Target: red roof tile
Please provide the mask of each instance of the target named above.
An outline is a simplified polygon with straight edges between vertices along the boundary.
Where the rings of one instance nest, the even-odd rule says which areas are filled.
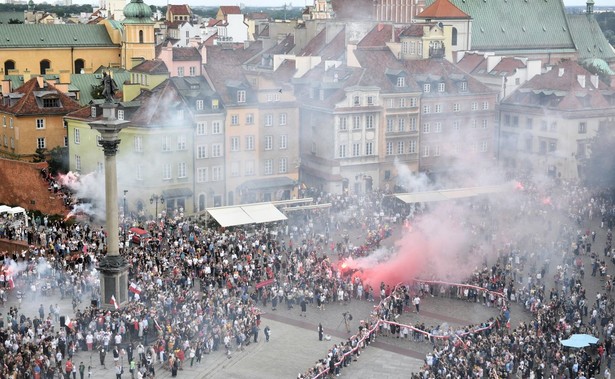
[[[12,92],[16,94],[24,94],[13,106],[0,104],[0,109],[16,115],[30,115],[37,114],[62,115],[71,112],[80,108],[79,103],[73,100],[57,89],[50,82],[44,82],[44,88],[39,87],[38,78],[34,77]],[[51,96],[58,99],[60,106],[54,107],[43,107],[43,98]]]
[[[483,54],[473,53],[465,53],[461,60],[457,61],[457,66],[467,73],[472,73],[482,62],[486,60]]]
[[[189,8],[186,4],[181,4],[183,5],[169,5],[169,7],[168,12],[169,12],[174,15],[190,15],[191,13],[190,9]]]
[[[239,6],[220,6],[220,9],[224,15],[233,14],[242,14],[241,10]]]
[[[151,74],[164,74],[169,72],[167,66],[163,61],[158,59],[152,60],[147,60],[134,67],[131,71],[134,72],[144,73]]]
[[[364,48],[371,47],[385,47],[387,42],[391,42],[392,38],[392,34],[393,24],[384,24],[380,23],[375,27],[359,42],[358,47]]]
[[[422,12],[416,18],[435,19],[470,19],[471,17],[465,13],[453,4],[448,0],[437,0],[429,6]]]
[[[172,49],[173,57],[173,61],[201,61],[201,55],[198,49],[194,47],[175,47]]]
[[[512,74],[518,69],[526,66],[522,60],[515,58],[509,57],[505,57],[491,70],[499,75],[502,73]]]

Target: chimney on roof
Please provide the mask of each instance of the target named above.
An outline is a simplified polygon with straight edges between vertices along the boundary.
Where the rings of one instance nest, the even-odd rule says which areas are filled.
[[[585,88],[586,84],[586,76],[584,75],[577,75],[577,80],[581,87],[584,88]]]
[[[564,75],[565,69],[562,67],[560,67],[558,73],[558,77],[562,77]]]
[[[45,87],[45,81],[43,77],[42,76],[38,76],[36,77],[37,83],[39,88],[42,89]]]
[[[599,76],[597,75],[591,75],[590,78],[590,80],[594,88],[598,89],[599,87]]]
[[[59,83],[64,84],[69,84],[70,82],[70,70],[60,70],[59,75]]]
[[[31,78],[31,72],[26,68],[23,73],[23,77],[24,83],[30,80]]]
[[[207,63],[207,52],[206,45],[204,42],[201,47],[200,53],[201,55],[201,61],[202,65],[208,64]]]

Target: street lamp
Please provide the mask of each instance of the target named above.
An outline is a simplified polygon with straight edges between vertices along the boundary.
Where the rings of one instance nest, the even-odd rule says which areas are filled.
[[[157,217],[158,213],[158,202],[160,201],[161,206],[163,203],[164,205],[164,198],[161,194],[160,196],[155,194],[150,197],[150,204],[154,204],[155,202],[155,217]]]
[[[124,236],[126,235],[127,217],[126,219],[127,211],[127,199],[126,197],[128,190],[123,190],[123,224]]]

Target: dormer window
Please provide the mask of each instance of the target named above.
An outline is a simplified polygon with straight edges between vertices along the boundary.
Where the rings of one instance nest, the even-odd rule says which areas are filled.
[[[124,114],[124,110],[118,110],[117,113],[117,119],[121,121],[124,120],[125,115]]]
[[[397,87],[405,87],[405,77],[397,77]]]
[[[97,110],[95,106],[92,106],[91,109],[91,116],[92,118],[96,118],[97,116]]]
[[[197,100],[196,103],[196,109],[199,110],[203,110],[204,102],[203,100]]]
[[[354,96],[353,101],[353,105],[356,106],[360,106],[360,97],[358,96]]]
[[[460,91],[465,92],[467,91],[467,82],[464,81],[460,83]]]
[[[442,83],[438,83],[438,92],[445,92],[445,83],[441,82]]]
[[[212,99],[212,109],[218,109],[219,107],[219,100],[217,99]]]
[[[428,93],[429,93],[431,89],[431,85],[429,83],[425,83],[423,86],[423,92]]]
[[[240,103],[245,103],[246,101],[246,91],[244,90],[238,90],[237,93],[237,102]]]
[[[43,101],[43,107],[46,108],[55,108],[60,107],[60,103],[59,98],[44,98]]]

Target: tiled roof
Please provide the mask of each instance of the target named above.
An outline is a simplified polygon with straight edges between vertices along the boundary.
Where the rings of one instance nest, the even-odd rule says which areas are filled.
[[[174,15],[189,15],[191,14],[190,10],[188,6],[184,4],[180,5],[169,5],[168,12],[172,13]]]
[[[473,73],[476,68],[484,61],[486,61],[484,54],[468,52],[463,55],[462,59],[457,62],[457,66],[464,71],[468,73]]]
[[[415,23],[403,28],[399,35],[401,37],[422,37],[424,34],[424,26],[426,25],[430,25],[432,24]]]
[[[314,38],[313,37],[299,54],[299,56],[321,56],[323,60],[334,60],[339,59],[345,55],[345,31],[343,28],[328,44],[326,41],[327,29],[323,28]]]
[[[134,112],[130,124],[145,127],[154,126],[158,126],[166,124],[181,124],[177,122],[177,115],[178,105],[183,103],[182,98],[177,89],[173,84],[171,80],[167,79],[150,91],[145,91],[135,98],[135,101],[141,101],[142,105]]]
[[[264,53],[269,54],[287,54],[291,52],[295,47],[294,38],[294,34],[287,34],[280,42],[273,46]]]
[[[231,14],[242,14],[241,10],[239,6],[220,6],[220,11],[222,11],[222,14],[226,15]]]
[[[521,60],[516,58],[510,57],[503,57],[500,61],[490,72],[490,74],[495,75],[500,75],[504,74],[509,75],[513,74],[517,69],[526,67],[525,63]]]
[[[167,67],[163,60],[157,59],[151,60],[146,60],[131,69],[132,72],[149,74],[166,74],[169,72]]]
[[[604,35],[600,27],[594,17],[583,14],[568,14],[567,16],[571,34],[578,51],[580,60],[593,59],[598,58],[610,63],[615,62],[615,52]]]
[[[510,104],[545,107],[546,108],[567,111],[607,108],[611,107],[609,102],[604,96],[604,92],[611,89],[604,83],[599,80],[597,91],[592,82],[591,73],[574,61],[563,61],[545,73],[535,76],[503,100],[503,104]],[[585,83],[584,88],[578,80],[578,76],[583,76]]]
[[[194,47],[173,47],[172,51],[173,55],[173,61],[201,61],[201,55],[198,49]]]
[[[472,18],[454,5],[448,0],[436,0],[429,6],[425,9],[417,16],[418,18],[433,19],[467,19]]]
[[[46,168],[48,163],[31,163],[0,158],[0,181],[2,184],[2,191],[0,191],[0,203],[15,206],[20,206],[29,211],[37,210],[43,213],[52,215],[56,214],[65,215],[69,212],[64,205],[62,198],[48,189],[49,183],[41,177],[41,169]]]
[[[54,115],[62,115],[78,109],[80,107],[78,103],[67,96],[50,83],[45,82],[44,88],[39,87],[38,78],[34,77],[20,87],[14,90],[12,93],[18,93],[23,95],[13,106],[5,105],[0,105],[0,109],[13,114],[22,116],[27,115],[35,115],[39,114]],[[59,100],[60,106],[54,107],[43,107],[43,97],[51,95]]]
[[[552,51],[574,51],[575,47],[567,23],[563,2],[558,0],[539,1],[533,0],[526,1],[478,0],[450,0],[454,5],[473,19],[472,28],[472,49],[492,51],[542,49],[546,53]],[[435,0],[425,0],[428,5],[433,4]]]
[[[392,42],[392,36],[393,24],[378,24],[377,26],[371,29],[365,37],[358,43],[358,47],[362,48],[377,47],[385,47],[387,42]]]
[[[93,25],[89,24],[14,24],[6,25],[2,24],[0,27],[0,48],[39,48],[62,47],[117,47],[112,41],[104,25],[100,24]]]
[[[260,28],[258,36],[261,37],[269,37],[270,28],[268,24],[266,24],[261,28]]]

